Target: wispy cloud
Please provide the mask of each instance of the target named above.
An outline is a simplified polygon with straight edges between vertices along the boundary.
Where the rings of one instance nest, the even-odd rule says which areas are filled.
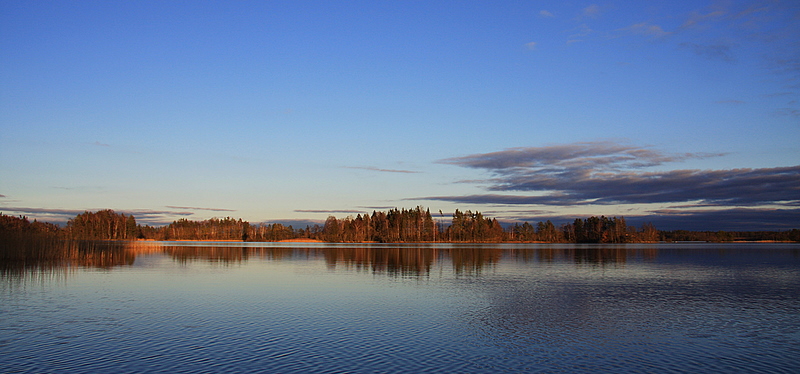
[[[679,47],[692,51],[694,54],[711,59],[715,59],[730,62],[735,62],[736,60],[732,53],[732,46],[727,44],[703,45],[689,42],[679,43]]]
[[[22,215],[28,215],[39,220],[63,225],[76,216],[87,211],[94,212],[102,209],[62,209],[9,206],[0,207],[0,212],[11,212]],[[167,224],[180,217],[192,216],[194,212],[180,212],[165,210],[135,209],[137,210],[115,210],[116,212],[134,216],[138,223],[143,223],[153,225],[158,225]]]
[[[800,58],[785,56],[779,57],[772,57],[768,58],[769,67],[774,71],[778,73],[788,73],[795,74],[800,73]]]
[[[299,210],[294,210],[294,212],[303,213],[318,213],[339,214],[348,214],[365,213],[365,211],[361,210],[311,210],[297,209]]]
[[[525,47],[530,50],[535,50],[537,45],[537,43],[535,42],[530,42],[525,44]]]
[[[50,188],[54,189],[72,191],[72,190],[89,191],[101,191],[105,189],[105,187],[99,186],[83,185],[81,186],[51,186]]]
[[[714,103],[721,104],[728,104],[739,105],[747,103],[745,101],[737,100],[719,100],[721,101],[717,101]]]
[[[382,172],[399,173],[420,173],[419,171],[407,170],[392,169],[388,169],[366,166],[346,166],[343,168],[354,169],[372,171]]]
[[[765,97],[771,98],[776,97],[789,96],[795,94],[794,92],[775,92],[777,93],[766,94],[762,96]]]
[[[552,214],[557,213],[552,210],[526,209],[524,210],[501,210],[495,211],[489,210],[483,211],[483,213],[492,214]]]
[[[51,215],[63,215],[72,218],[77,215],[85,212],[85,210],[65,209],[34,208],[28,207],[17,207],[3,206],[5,207],[0,207],[0,211],[13,212],[19,214],[24,214],[39,213]]]
[[[543,205],[564,206],[577,205],[581,203],[567,196],[560,196],[556,195],[540,196],[509,195],[499,194],[473,194],[475,195],[447,196],[433,196],[409,198],[404,200],[424,200],[443,201],[466,204],[495,205]]]
[[[173,206],[164,206],[171,209],[197,210],[206,211],[216,211],[227,212],[231,212],[236,211],[231,209],[217,208],[211,208],[195,207]]]
[[[98,141],[94,141],[96,142],[92,143],[93,145],[105,147],[110,147],[110,145],[105,143],[102,143]]]
[[[157,226],[169,224],[178,219],[190,217],[196,214],[194,211],[180,211],[162,210],[140,209],[135,209],[133,210],[116,210],[116,212],[132,215],[136,218],[137,223]]]
[[[800,227],[800,209],[794,208],[779,209],[769,208],[732,208],[728,209],[708,209],[674,210],[669,209],[657,210],[640,214],[628,214],[624,215],[627,225],[640,226],[645,223],[651,223],[661,230],[681,230],[714,231],[724,230],[729,231],[781,231],[794,229]],[[561,215],[550,212],[532,212],[506,213],[499,211],[494,215],[498,220],[515,222],[536,222],[550,220],[557,225],[571,222],[578,218],[587,218],[587,215]]]
[[[378,210],[382,211],[385,210],[389,210],[397,208],[397,206],[361,206],[360,208],[366,209],[369,210]]]
[[[768,11],[771,9],[767,6],[762,6],[762,4],[754,4],[747,8],[731,16],[733,18],[738,19],[755,14],[759,13],[763,13]]]
[[[489,191],[506,192],[534,192],[534,195],[481,194],[462,196],[429,196],[420,199],[480,204],[528,204],[557,206],[696,202],[720,206],[754,206],[764,204],[782,204],[800,201],[800,166],[750,169],[645,171],[644,169],[687,160],[721,156],[723,153],[694,153],[668,154],[644,147],[638,147],[610,142],[587,142],[543,147],[513,148],[498,152],[469,155],[441,160],[441,163],[488,171],[493,176],[487,180]]]
[[[800,117],[800,111],[799,109],[789,108],[779,108],[775,113],[779,115],[786,116],[796,117]]]
[[[710,11],[707,13],[703,14],[698,11],[695,11],[690,14],[681,26],[682,29],[692,28],[700,26],[702,23],[723,17],[726,13],[726,10],[718,8],[717,9]]]
[[[326,220],[301,219],[277,219],[275,220],[264,221],[260,223],[267,224],[273,224],[277,223],[286,226],[292,226],[295,228],[303,228],[307,226],[311,226],[318,225],[323,226]]]
[[[601,13],[601,9],[598,5],[594,4],[592,4],[582,9],[580,16],[580,18],[595,18],[599,17]]]
[[[538,12],[541,17],[545,17],[549,18],[554,17],[554,14],[546,10],[542,10]]]
[[[646,22],[641,22],[620,30],[624,31],[628,31],[635,34],[639,34],[655,38],[665,37],[673,33],[665,31],[660,25],[653,24]]]
[[[567,44],[570,44],[584,41],[587,37],[596,32],[588,26],[588,25],[584,23],[579,25],[578,25],[576,29],[572,30],[572,34],[568,36]]]

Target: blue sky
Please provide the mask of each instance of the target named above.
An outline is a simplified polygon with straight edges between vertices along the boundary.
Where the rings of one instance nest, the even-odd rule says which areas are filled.
[[[0,212],[60,223],[85,210],[111,209],[134,214],[140,223],[163,224],[182,217],[195,220],[229,216],[255,222],[292,222],[421,205],[434,211],[477,210],[502,220],[563,220],[591,215],[623,216],[635,222],[652,221],[659,228],[712,229],[784,229],[800,227],[800,5],[791,1],[592,1],[479,2],[475,1],[219,2],[191,1],[0,1]]]

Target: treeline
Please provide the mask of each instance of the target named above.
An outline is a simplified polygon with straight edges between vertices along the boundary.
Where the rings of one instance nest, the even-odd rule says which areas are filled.
[[[509,240],[526,242],[535,241],[553,243],[621,243],[656,242],[660,240],[659,232],[652,224],[647,223],[638,228],[628,225],[624,217],[616,217],[610,218],[603,216],[598,217],[593,216],[586,219],[575,219],[572,223],[564,224],[557,227],[549,220],[532,225],[527,222],[512,226],[509,233]]]
[[[40,222],[36,220],[31,222],[25,217],[20,217],[8,216],[0,213],[0,235],[7,236],[27,235],[32,236],[54,236],[59,235],[62,230],[55,224],[44,222]]]
[[[516,223],[506,229],[494,218],[485,217],[479,212],[455,210],[449,225],[445,225],[435,221],[428,209],[419,207],[409,210],[394,209],[387,212],[374,212],[370,215],[360,215],[339,219],[331,216],[326,221],[321,233],[307,233],[306,237],[332,242],[434,242],[438,241],[453,242],[536,242],[559,243],[615,243],[654,242],[659,241],[659,231],[651,224],[646,224],[639,228],[627,225],[624,218],[590,217],[584,220],[578,218],[573,222],[556,227],[551,221],[539,222],[534,226],[527,222],[521,224]]]
[[[133,216],[108,210],[85,212],[68,221],[64,228],[48,223],[0,214],[0,239],[12,237],[40,237],[85,240],[218,240],[245,241],[277,241],[303,238],[332,242],[483,242],[489,243],[510,242],[583,243],[624,243],[692,241],[722,242],[729,241],[800,241],[800,230],[776,232],[733,232],[659,231],[651,224],[645,224],[638,228],[627,224],[624,217],[591,217],[556,226],[550,220],[533,224],[526,222],[504,227],[494,218],[485,217],[479,212],[455,210],[448,225],[441,210],[436,220],[428,209],[419,206],[412,209],[392,209],[342,218],[328,217],[324,224],[297,228],[280,224],[252,224],[241,219],[216,218],[200,221],[181,219],[160,227],[138,224]]]
[[[787,241],[800,242],[800,230],[796,229],[786,231],[689,231],[685,230],[661,231],[660,236],[661,240],[669,242],[693,241],[704,242],[716,242],[749,241],[753,242],[762,241]]]
[[[22,235],[30,237],[87,240],[131,240],[141,238],[141,229],[132,215],[128,216],[124,214],[116,213],[112,210],[103,210],[96,212],[85,212],[68,221],[64,229],[54,224],[35,220],[29,221],[27,217],[22,216],[18,217],[10,216],[0,213],[0,237],[5,238]]]
[[[380,212],[374,211],[371,216],[367,214],[341,219],[332,216],[328,217],[320,233],[312,232],[308,233],[310,238],[333,242],[421,242],[444,241],[441,230],[434,221],[429,210],[424,210],[420,207],[409,210],[404,209],[400,210],[395,208],[386,212]]]
[[[138,225],[133,216],[108,210],[82,213],[69,221],[64,229],[48,223],[30,222],[24,217],[17,218],[1,215],[2,231],[23,233],[27,235],[35,233],[70,239],[97,240],[126,240],[139,239],[162,240],[224,240],[247,241],[277,241],[302,238],[333,242],[498,242],[607,243],[652,242],[659,240],[659,232],[651,225],[646,225],[639,229],[627,225],[624,218],[592,217],[556,227],[551,221],[539,222],[534,226],[527,222],[505,228],[494,218],[485,217],[479,212],[455,210],[450,224],[443,224],[444,216],[440,211],[439,221],[435,220],[430,211],[419,206],[413,209],[395,209],[339,219],[331,215],[322,226],[316,225],[298,229],[280,224],[251,224],[241,219],[226,218],[222,219],[215,218],[199,221],[181,219],[161,227]]]
[[[132,240],[140,237],[139,228],[133,215],[127,216],[121,213],[116,213],[112,210],[102,210],[97,212],[85,212],[68,221],[65,231],[66,236],[71,239],[92,240]]]
[[[306,237],[305,230],[296,230],[291,226],[285,226],[279,223],[271,224],[251,224],[241,219],[227,217],[222,219],[214,218],[201,221],[193,221],[185,219],[181,219],[162,227],[140,226],[140,239],[159,240],[213,240],[236,241],[253,241],[257,242],[278,241]]]

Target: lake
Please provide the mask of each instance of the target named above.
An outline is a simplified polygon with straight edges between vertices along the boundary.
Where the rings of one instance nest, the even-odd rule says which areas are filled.
[[[800,372],[800,243],[583,245],[515,244],[327,244],[307,243],[87,242],[65,245],[54,253],[41,250],[24,261],[2,264],[0,299],[0,372],[62,373],[133,372],[309,372],[334,373],[417,372]]]

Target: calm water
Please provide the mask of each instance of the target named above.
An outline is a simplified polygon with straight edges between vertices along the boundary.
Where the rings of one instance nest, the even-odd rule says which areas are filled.
[[[165,242],[126,244],[86,243],[65,247],[61,256],[35,255],[23,262],[3,263],[0,284],[0,372],[466,372],[800,372],[800,244],[673,244],[616,246],[536,245],[357,245],[258,243],[193,243]]]

